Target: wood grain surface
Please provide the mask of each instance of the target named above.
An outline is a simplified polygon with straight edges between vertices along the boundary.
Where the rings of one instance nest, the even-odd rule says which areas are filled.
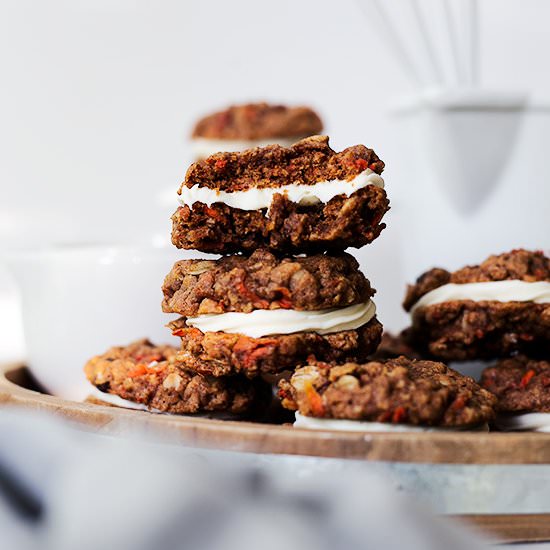
[[[477,433],[473,432],[383,433],[350,432],[296,428],[289,425],[276,425],[239,421],[227,421],[188,416],[163,415],[89,403],[71,402],[30,389],[27,370],[20,365],[6,365],[0,369],[0,406],[15,405],[26,408],[49,411],[67,418],[89,430],[112,434],[141,431],[152,433],[164,441],[195,447],[274,454],[283,454],[381,461],[444,464],[550,464],[550,434],[534,433]]]
[[[450,516],[458,521],[467,525],[473,526],[496,542],[501,543],[541,542],[550,541],[550,514],[481,514],[479,515],[472,515]]]

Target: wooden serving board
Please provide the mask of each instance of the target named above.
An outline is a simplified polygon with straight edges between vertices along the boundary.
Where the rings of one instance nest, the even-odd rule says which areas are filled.
[[[164,415],[91,403],[67,401],[32,389],[29,374],[25,367],[11,364],[0,367],[0,406],[14,405],[30,409],[43,410],[65,417],[89,430],[109,434],[141,431],[155,434],[164,441],[184,444],[191,447],[269,454],[282,454],[375,461],[444,464],[550,464],[550,434],[522,432],[510,433],[457,432],[397,433],[373,432],[369,433],[295,428],[290,425],[278,425],[239,421],[219,420],[188,416]]]
[[[164,415],[97,404],[69,401],[30,389],[30,377],[24,366],[11,364],[0,367],[0,406],[15,405],[26,408],[49,411],[67,418],[92,431],[113,434],[140,431],[154,433],[164,441],[184,444],[190,447],[269,454],[281,454],[393,462],[407,462],[437,464],[550,464],[550,434],[523,432],[510,433],[456,432],[398,433],[368,432],[351,432],[297,428],[290,425],[263,424],[254,422],[219,420],[190,416]]]
[[[550,540],[550,514],[476,514],[472,515],[451,516],[457,521],[476,528],[490,537],[497,543],[523,543],[545,542]],[[535,546],[532,550],[536,550]]]
[[[239,421],[225,421],[186,416],[163,415],[96,404],[67,401],[33,389],[32,379],[24,365],[0,365],[0,407],[16,406],[34,410],[41,410],[61,416],[87,430],[105,434],[150,433],[164,441],[202,448],[258,453],[296,455],[374,461],[406,462],[437,464],[550,464],[550,434],[518,433],[363,433],[312,430],[283,425],[276,425]],[[550,514],[464,514],[454,517],[458,520],[475,526],[498,542],[530,542],[550,540]]]

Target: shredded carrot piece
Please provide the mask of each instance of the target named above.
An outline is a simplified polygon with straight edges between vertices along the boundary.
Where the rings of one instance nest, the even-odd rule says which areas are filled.
[[[357,159],[355,162],[356,167],[360,170],[363,171],[368,167],[368,164],[366,160],[364,159]]]
[[[534,376],[536,375],[535,371],[531,369],[523,376],[520,383],[520,387],[522,388],[526,388],[526,387]]]
[[[452,403],[450,408],[453,410],[458,410],[462,409],[466,405],[466,401],[463,395],[458,395]]]
[[[262,299],[256,294],[246,286],[242,279],[238,284],[238,288],[240,293],[251,301],[255,307],[262,309],[267,309],[269,306],[269,301]]]
[[[271,353],[278,342],[276,339],[263,338],[255,340],[244,336],[239,338],[233,347],[233,352],[239,357],[241,361],[246,367],[251,368],[256,363]]]
[[[312,412],[314,416],[319,417],[323,417],[325,414],[325,409],[322,398],[310,382],[305,385],[305,391],[308,402]]]
[[[141,364],[137,364],[134,368],[129,371],[128,372],[127,376],[131,378],[141,376],[147,374],[148,370],[147,371],[147,367],[145,364],[139,363]]]
[[[220,212],[214,208],[208,207],[208,205],[205,209],[206,214],[217,221],[219,221],[223,218]]]
[[[402,406],[398,406],[394,411],[392,417],[392,423],[398,423],[402,421],[406,416],[406,411],[404,407]]]
[[[181,328],[177,328],[172,331],[172,335],[181,337],[187,335],[200,335],[202,332],[198,329],[194,327],[179,327]]]
[[[277,300],[281,308],[289,309],[293,307],[292,306],[291,293],[288,288],[284,287],[280,287],[275,289],[275,290],[281,297]]]

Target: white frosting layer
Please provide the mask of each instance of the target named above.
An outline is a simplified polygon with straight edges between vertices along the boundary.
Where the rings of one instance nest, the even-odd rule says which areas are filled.
[[[313,311],[300,311],[288,309],[264,310],[255,310],[249,313],[232,312],[217,314],[209,314],[186,318],[186,322],[188,326],[196,327],[203,332],[221,332],[243,334],[253,338],[279,334],[290,334],[300,332],[315,332],[321,334],[327,334],[340,331],[357,329],[370,321],[376,314],[376,306],[370,299],[368,302],[354,305],[348,307]]]
[[[302,138],[294,137],[292,138],[273,138],[262,140],[232,140],[201,138],[192,138],[190,142],[192,152],[194,159],[203,159],[219,152],[236,152],[257,147],[264,147],[273,144],[278,144],[284,147],[289,147]]]
[[[525,413],[521,414],[498,415],[495,422],[498,428],[505,431],[525,431],[550,432],[550,413]]]
[[[302,428],[324,430],[349,431],[372,432],[438,432],[459,431],[455,429],[434,428],[402,424],[384,423],[363,421],[339,419],[330,419],[310,417],[304,416],[296,412],[294,426]],[[473,431],[488,431],[488,427],[484,425],[474,429]]]
[[[155,409],[150,409],[146,406],[142,404],[136,403],[122,398],[117,395],[106,393],[100,391],[94,388],[89,392],[90,397],[92,397],[109,404],[114,405],[118,407],[139,410],[153,412],[160,412]]]
[[[367,169],[350,180],[339,180],[321,181],[312,185],[298,184],[288,184],[283,186],[266,188],[251,188],[241,191],[229,192],[212,189],[195,185],[190,188],[183,186],[178,200],[183,205],[188,205],[191,209],[194,203],[200,202],[209,206],[215,203],[223,203],[231,207],[248,211],[269,208],[275,194],[284,194],[293,202],[303,205],[321,203],[326,203],[336,196],[341,195],[349,196],[356,191],[369,185],[374,185],[383,189],[384,185],[383,178],[371,170]]]
[[[94,387],[89,392],[89,396],[109,404],[122,408],[144,411],[160,414],[174,414],[161,411],[155,408],[149,408],[145,405],[126,400],[117,395],[102,392]],[[186,416],[195,418],[199,418],[223,420],[233,420],[238,417],[229,413],[219,412],[213,412],[204,414],[198,413],[177,416]]]
[[[454,300],[490,301],[507,302],[517,301],[521,302],[550,303],[550,282],[527,282],[519,280],[506,280],[501,281],[458,284],[450,283],[437,288],[422,296],[414,305],[411,311],[412,314],[416,309]]]

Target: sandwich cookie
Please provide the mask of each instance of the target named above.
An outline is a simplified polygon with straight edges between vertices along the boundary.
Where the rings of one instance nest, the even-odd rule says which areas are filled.
[[[491,393],[482,388],[471,378],[462,375],[439,362],[416,360],[401,357],[384,361],[372,361],[363,364],[351,363],[336,365],[332,363],[314,362],[296,370],[289,380],[281,380],[279,385],[283,406],[298,412],[296,426],[301,427],[363,431],[392,431],[395,427],[399,432],[410,428],[414,431],[430,429],[486,429],[486,424],[493,419],[496,399]]]
[[[171,346],[156,346],[146,340],[140,340],[127,346],[113,347],[105,353],[89,360],[84,369],[87,378],[105,397],[105,401],[128,408],[135,408],[157,412],[181,414],[227,413],[233,415],[246,415],[254,409],[261,394],[257,386],[243,377],[215,378],[204,376],[187,368],[177,360],[177,349]]]
[[[362,246],[373,241],[385,226],[381,221],[389,206],[381,174],[385,165],[372,150],[362,145],[351,146],[338,154],[331,149],[326,136],[313,136],[300,141],[288,148],[275,145],[247,150],[239,153],[218,153],[194,164],[190,167],[178,192],[181,205],[173,215],[172,243],[178,247],[222,254],[255,250],[260,247],[289,253],[311,253]]]
[[[375,350],[380,342],[382,327],[376,317],[376,308],[372,298],[375,291],[360,270],[356,260],[345,253],[280,258],[264,248],[248,256],[232,256],[209,261],[185,260],[176,263],[164,283],[163,311],[182,315],[169,325],[175,335],[181,337],[182,346],[177,359],[200,373],[217,376],[241,373],[253,378],[260,374],[275,374],[293,368],[311,356],[342,360],[362,360]]]
[[[550,353],[550,259],[541,251],[530,251],[521,249],[490,257],[479,265],[469,266],[452,273],[443,269],[435,268],[421,275],[414,285],[410,285],[403,305],[411,315],[411,326],[407,331],[407,338],[414,347],[433,357],[451,361],[504,357],[518,352],[536,356]]]

